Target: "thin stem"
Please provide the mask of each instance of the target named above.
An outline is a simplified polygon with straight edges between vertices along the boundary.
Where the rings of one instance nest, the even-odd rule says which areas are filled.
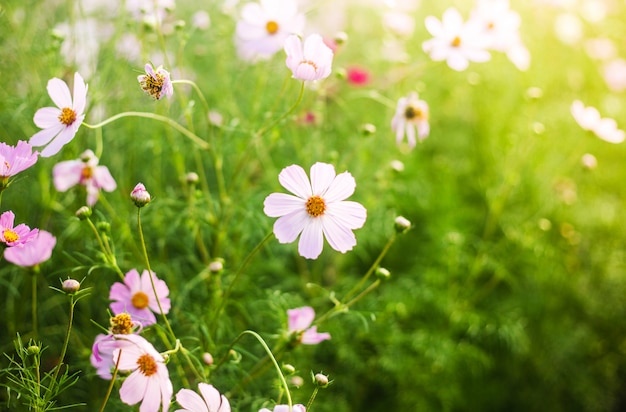
[[[74,314],[74,310],[76,302],[73,295],[70,295],[70,309],[68,325],[67,327],[65,340],[62,349],[59,359],[59,363],[57,365],[51,382],[51,386],[49,392],[52,392],[53,387],[56,383],[56,380],[63,364],[64,360],[67,350],[73,323]]]
[[[33,338],[37,340],[38,334],[38,327],[37,304],[37,277],[39,272],[39,268],[40,267],[36,266],[33,271],[32,276],[31,274],[32,284],[31,283],[32,294],[31,311],[33,330]]]
[[[219,307],[214,316],[212,322],[214,326],[214,332],[217,327],[217,319],[224,308],[236,282],[243,271],[252,259],[261,249],[268,240],[273,236],[273,232],[271,232],[266,235],[256,247],[250,252],[238,269],[230,283],[228,288],[224,294]]]
[[[174,85],[177,84],[184,84],[191,85],[194,90],[195,90],[199,97],[205,110],[205,115],[207,115],[209,110],[209,106],[202,92],[195,82],[194,82],[190,80],[180,79],[182,80],[174,80],[170,82]]]
[[[137,218],[138,230],[140,238],[140,242],[144,256],[146,267],[148,271],[151,284],[156,300],[160,313],[172,338],[177,341],[176,335],[173,331],[165,313],[164,313],[156,288],[153,277],[153,273],[151,269],[143,232],[141,222],[141,208],[137,207]]]
[[[319,390],[319,387],[316,386],[308,402],[307,403],[305,410],[310,412],[310,409],[313,402]]]
[[[121,354],[123,349],[120,349],[113,373],[112,372],[112,377],[110,381],[110,384],[102,404],[99,410],[99,412],[103,412],[105,407],[112,392],[113,387],[115,382],[116,376],[119,369],[119,363],[121,358]]]
[[[210,145],[198,136],[177,122],[165,116],[146,112],[136,112],[130,111],[117,114],[101,122],[94,125],[83,123],[83,126],[94,129],[102,127],[114,121],[124,117],[140,117],[152,119],[166,123],[187,137],[203,149],[209,149]]]
[[[382,280],[378,279],[375,281],[368,287],[351,300],[343,306],[346,308],[350,307],[356,303],[366,295],[375,289],[380,285],[381,281]]]
[[[107,242],[106,246],[98,230],[89,217],[85,219],[94,233],[95,236],[103,253],[109,262],[123,281],[125,276],[117,264],[115,257],[112,253],[110,248]]]

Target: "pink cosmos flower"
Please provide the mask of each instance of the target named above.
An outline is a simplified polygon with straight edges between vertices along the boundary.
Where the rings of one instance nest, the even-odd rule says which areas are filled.
[[[125,380],[120,389],[120,400],[129,405],[135,405],[141,401],[140,412],[156,412],[160,409],[167,412],[173,392],[173,388],[163,356],[147,341],[139,335],[122,335],[115,338],[122,340],[127,340],[131,343],[113,350],[113,365],[117,364],[120,371],[133,371]]]
[[[56,238],[50,233],[43,230],[39,230],[37,237],[21,246],[11,247],[7,248],[4,253],[4,258],[8,261],[16,265],[24,267],[32,267],[37,265],[50,259],[53,249],[56,243]]]
[[[107,167],[98,165],[99,160],[91,150],[86,150],[79,159],[60,162],[55,165],[53,169],[53,179],[56,190],[63,192],[78,184],[85,186],[87,191],[87,205],[92,206],[97,202],[100,189],[110,192],[115,190],[117,186]]]
[[[132,201],[134,202],[136,206],[140,208],[148,204],[151,200],[151,196],[142,183],[138,183],[131,192],[130,196]]]
[[[610,143],[618,144],[623,142],[626,138],[626,132],[617,128],[617,124],[615,120],[610,118],[601,118],[600,114],[596,108],[590,106],[586,107],[584,105],[580,100],[575,100],[572,104],[570,108],[572,114],[577,123],[585,130],[593,132],[597,137]]]
[[[413,92],[406,97],[399,98],[394,118],[392,118],[391,127],[396,134],[396,143],[400,145],[406,133],[410,149],[416,147],[416,134],[420,142],[424,140],[429,135],[430,129],[428,120],[429,116],[429,105],[424,101],[419,99],[417,93]]]
[[[19,247],[35,239],[38,235],[39,229],[30,229],[26,224],[20,224],[14,227],[15,214],[11,211],[7,211],[0,215],[0,241],[11,247]]]
[[[236,32],[236,43],[240,57],[252,61],[256,59],[267,59],[283,48],[286,38],[291,34],[301,33],[304,29],[305,21],[304,14],[298,12],[298,5],[296,1],[290,0],[260,0],[260,3],[248,3],[243,6],[241,13],[241,20],[237,23]]]
[[[356,238],[352,231],[363,226],[368,212],[360,203],[344,200],[354,193],[357,184],[349,171],[336,175],[333,165],[317,162],[310,169],[311,178],[310,182],[303,168],[297,165],[292,165],[285,168],[279,173],[279,181],[283,187],[295,194],[272,193],[264,200],[264,213],[270,217],[279,217],[273,228],[274,234],[280,243],[291,243],[300,235],[298,250],[300,255],[309,259],[316,259],[322,253],[324,236],[333,249],[343,253],[353,248],[356,244]]]
[[[34,122],[36,126],[43,129],[31,137],[29,143],[36,147],[47,145],[41,152],[41,157],[49,157],[57,153],[62,147],[73,139],[83,121],[85,116],[84,112],[88,87],[79,73],[75,73],[74,80],[73,100],[69,88],[65,82],[57,78],[49,79],[47,86],[49,96],[58,107],[47,107],[39,109],[34,116]]]
[[[150,275],[148,271],[144,270],[141,277],[136,269],[131,269],[125,276],[124,283],[117,282],[112,285],[109,298],[114,301],[110,305],[111,310],[115,315],[126,312],[131,315],[132,319],[146,326],[156,323],[156,318],[154,313],[160,313],[157,297],[165,314],[169,312],[170,307],[169,290],[165,282],[157,278],[156,274],[152,273],[152,277],[157,295],[155,295],[150,279]]]
[[[152,65],[148,63],[145,66],[146,75],[138,75],[137,79],[143,91],[147,94],[151,96],[156,100],[160,100],[163,96],[171,97],[173,94],[173,86],[171,81],[169,72],[164,69],[159,65],[155,71]]]
[[[92,353],[90,357],[90,361],[93,367],[97,369],[97,374],[103,379],[112,379],[112,371],[115,367],[115,363],[113,359],[114,350],[135,344],[133,342],[142,339],[137,335],[112,335],[98,334],[95,339],[92,349]]]
[[[304,80],[319,80],[330,76],[333,57],[333,52],[324,42],[322,38],[319,34],[312,34],[305,39],[304,48],[300,39],[297,35],[292,35],[287,38],[284,45],[284,49],[287,55],[286,64],[293,74],[293,78]]]
[[[274,409],[272,411],[266,408],[263,408],[258,411],[261,412],[289,412],[289,405],[275,405]],[[294,404],[296,405],[292,405],[292,412],[306,412],[306,409],[304,405],[300,404]]]
[[[189,389],[181,389],[176,395],[176,401],[185,409],[179,409],[174,412],[230,412],[231,408],[228,400],[225,396],[220,394],[213,386],[205,383],[198,383],[199,390],[202,396]]]
[[[308,306],[299,308],[291,309],[287,310],[288,318],[288,331],[293,335],[297,337],[297,341],[303,344],[314,345],[326,340],[332,339],[330,333],[317,333],[317,326],[310,326],[315,317],[315,312],[313,308]]]
[[[370,80],[370,75],[369,71],[363,68],[357,67],[348,68],[346,75],[347,81],[351,84],[355,86],[362,86],[367,84]]]
[[[465,70],[469,65],[469,61],[478,62],[484,62],[489,60],[491,56],[487,50],[488,40],[484,35],[480,26],[476,21],[463,22],[463,18],[455,8],[448,8],[444,13],[441,21],[433,16],[428,16],[425,21],[426,28],[433,37],[422,44],[422,48],[435,61],[445,60],[450,68],[459,71]]]
[[[11,146],[3,142],[0,142],[0,186],[2,186],[2,182],[8,180],[8,178],[30,167],[36,163],[39,154],[36,150],[33,154],[31,145],[24,141],[18,141],[17,146]]]

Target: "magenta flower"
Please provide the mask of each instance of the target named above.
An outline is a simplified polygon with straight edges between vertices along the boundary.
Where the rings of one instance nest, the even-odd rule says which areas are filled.
[[[122,335],[115,338],[121,340],[127,340],[131,343],[113,350],[113,365],[117,364],[120,371],[128,371],[132,372],[124,381],[120,389],[120,400],[129,405],[135,405],[141,401],[140,412],[156,412],[160,409],[167,412],[173,393],[173,388],[163,356],[147,341],[139,335]]]
[[[333,52],[324,42],[322,38],[319,34],[312,34],[306,38],[303,46],[300,38],[296,35],[292,35],[287,38],[284,45],[284,49],[287,55],[286,64],[293,74],[293,78],[304,80],[319,80],[330,76],[333,57]]]
[[[14,147],[0,141],[0,188],[8,179],[8,178],[30,167],[36,163],[39,154],[36,150],[33,154],[31,145],[24,141],[18,141],[17,145]]]
[[[413,92],[406,97],[403,97],[398,100],[396,111],[391,123],[392,130],[396,135],[396,143],[401,145],[404,135],[406,134],[409,146],[411,149],[415,147],[418,138],[421,143],[429,134],[430,128],[428,120],[429,116],[429,105],[424,101],[419,99],[417,93]]]
[[[176,395],[176,401],[185,409],[179,409],[174,412],[230,412],[231,408],[228,400],[225,396],[220,394],[213,386],[205,383],[198,383],[199,390],[202,396],[189,389],[180,389]]]
[[[314,345],[326,340],[332,339],[330,333],[317,333],[317,326],[310,326],[315,317],[315,312],[313,308],[308,306],[292,309],[287,310],[288,318],[288,331],[297,338],[297,341],[303,344]]]
[[[73,139],[83,121],[85,116],[84,112],[88,87],[79,73],[75,73],[73,99],[69,88],[65,82],[57,78],[49,79],[47,86],[49,96],[58,107],[47,107],[39,109],[34,116],[34,122],[38,127],[43,129],[31,137],[29,143],[35,147],[47,145],[41,153],[41,157],[49,157],[57,153],[62,147]]]
[[[15,214],[11,211],[7,211],[0,215],[0,241],[11,247],[20,247],[36,238],[39,231],[39,229],[30,229],[26,224],[20,224],[14,227]]]
[[[145,66],[146,75],[138,75],[137,79],[145,93],[151,96],[156,100],[159,100],[165,96],[169,97],[173,95],[173,86],[171,81],[169,72],[164,69],[160,66],[155,70],[152,65],[148,63]]]
[[[87,205],[91,207],[97,202],[100,189],[110,192],[117,188],[116,183],[106,166],[98,166],[99,160],[91,150],[86,150],[79,159],[60,162],[55,165],[53,169],[53,179],[55,187],[58,191],[63,192],[78,184],[85,186],[87,191]]]
[[[260,409],[259,412],[289,412],[289,405],[275,405],[274,409],[272,410],[265,408]],[[292,405],[292,412],[306,412],[306,409],[304,405],[300,404],[294,404],[296,405]]]
[[[43,230],[39,230],[38,235],[32,240],[20,246],[10,247],[4,251],[4,258],[8,261],[16,265],[24,267],[30,267],[35,266],[50,259],[54,247],[56,243],[56,238],[48,232]]]
[[[360,203],[344,200],[354,193],[356,182],[349,171],[336,175],[333,165],[318,162],[310,168],[311,178],[310,182],[303,168],[295,164],[284,168],[279,175],[279,181],[283,187],[295,194],[272,193],[264,200],[264,211],[267,216],[280,218],[275,222],[273,229],[275,235],[280,243],[291,243],[300,235],[298,250],[300,255],[309,259],[315,259],[322,253],[324,236],[332,248],[343,253],[353,248],[357,242],[352,230],[362,227],[366,219],[366,210]]]
[[[133,269],[125,274],[124,283],[117,282],[112,285],[109,298],[114,301],[110,305],[111,310],[115,315],[126,312],[131,315],[132,320],[146,326],[156,323],[155,313],[161,314],[157,300],[157,296],[164,314],[168,314],[170,307],[169,290],[165,282],[157,278],[156,274],[152,273],[152,277],[157,294],[155,295],[150,278],[149,272],[145,269],[140,277],[137,270]]]

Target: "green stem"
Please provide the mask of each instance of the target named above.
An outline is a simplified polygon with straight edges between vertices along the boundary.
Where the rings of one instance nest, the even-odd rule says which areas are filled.
[[[180,79],[182,80],[174,80],[170,82],[174,85],[177,84],[184,84],[191,85],[198,95],[205,110],[205,115],[208,115],[209,110],[209,106],[202,92],[195,82],[188,80]]]
[[[306,406],[306,411],[310,412],[310,409],[313,402],[319,390],[319,387],[316,386]]]
[[[85,219],[94,233],[95,236],[104,255],[121,279],[124,280],[124,274],[121,270],[117,264],[115,257],[112,253],[110,249],[105,244],[98,230],[89,217]]]
[[[37,265],[33,270],[33,272],[31,276],[32,280],[31,287],[32,291],[31,314],[32,318],[33,336],[34,339],[37,339],[38,335],[38,327],[37,304],[37,277],[39,272],[39,268]]]
[[[70,295],[70,308],[69,319],[65,339],[59,359],[59,362],[56,367],[54,373],[50,386],[48,393],[52,394],[56,380],[63,364],[64,360],[67,350],[71,333],[73,322],[74,314],[74,310],[76,302],[73,295]]]
[[[99,410],[99,412],[103,412],[112,392],[113,387],[115,382],[116,376],[119,369],[119,364],[121,357],[121,353],[123,349],[120,349],[120,351],[116,362],[114,371],[113,371],[109,386],[106,394],[102,404]]]
[[[130,111],[117,114],[101,122],[94,125],[83,123],[83,126],[94,129],[102,127],[118,119],[126,117],[138,117],[147,118],[163,122],[169,125],[190,139],[202,149],[207,149],[211,146],[198,136],[177,122],[165,116],[146,112],[136,112]]]

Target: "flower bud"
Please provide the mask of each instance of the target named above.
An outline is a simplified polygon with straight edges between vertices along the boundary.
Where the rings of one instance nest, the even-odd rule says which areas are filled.
[[[304,379],[300,376],[296,376],[298,375],[291,377],[290,382],[291,385],[298,388],[302,386],[304,383]]]
[[[283,364],[282,367],[283,372],[288,375],[290,375],[294,374],[296,370],[294,366],[290,364]]]
[[[185,175],[185,179],[187,183],[194,184],[198,182],[199,181],[199,177],[197,173],[194,172],[190,172]]]
[[[585,169],[592,170],[596,168],[598,163],[596,157],[591,154],[587,153],[582,156],[581,161],[582,164]]]
[[[80,288],[80,284],[77,280],[69,278],[62,282],[62,289],[67,293],[72,294],[77,292]]]
[[[143,207],[151,201],[151,197],[149,193],[145,188],[145,187],[142,183],[138,183],[132,191],[130,195],[132,200],[138,208]]]
[[[210,262],[208,267],[210,271],[210,272],[215,274],[219,273],[223,270],[224,266],[224,260],[220,258],[218,258]]]
[[[345,44],[348,40],[348,34],[345,32],[341,31],[336,33],[333,39],[336,44],[339,45]]]
[[[90,217],[92,213],[92,210],[87,206],[81,206],[75,213],[75,214],[80,220],[84,220]]]
[[[394,222],[395,228],[397,233],[404,233],[408,231],[411,227],[411,222],[407,219],[402,216],[397,216]]]
[[[321,388],[325,388],[330,384],[329,380],[327,376],[321,373],[316,373],[313,378],[313,382],[317,387]]]
[[[375,272],[377,277],[382,280],[386,280],[390,279],[391,275],[390,271],[385,268],[379,267],[378,267]]]
[[[361,126],[361,128],[362,134],[366,136],[372,135],[376,133],[376,126],[370,123],[368,123]]]
[[[98,222],[96,225],[96,227],[100,232],[105,233],[110,233],[111,227],[111,226],[109,222]]]
[[[27,348],[27,352],[30,354],[35,355],[40,353],[41,349],[38,345],[31,345]]]
[[[203,362],[207,365],[212,365],[214,362],[213,356],[210,353],[206,352],[202,355],[202,358]]]

